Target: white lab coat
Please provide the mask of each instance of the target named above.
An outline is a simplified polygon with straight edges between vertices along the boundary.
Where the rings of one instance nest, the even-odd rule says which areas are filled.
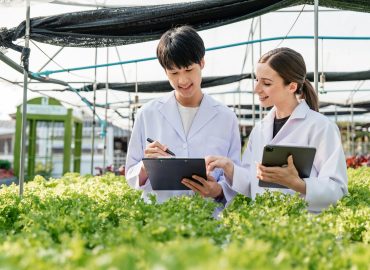
[[[339,200],[348,193],[347,184],[347,176],[345,158],[342,147],[338,127],[323,115],[310,109],[303,99],[293,112],[288,120],[273,139],[273,126],[275,115],[275,108],[272,109],[264,119],[255,126],[250,135],[247,148],[243,154],[241,166],[234,166],[234,172],[232,186],[233,189],[238,192],[254,199],[257,194],[263,193],[266,189],[258,186],[258,180],[256,177],[256,162],[261,162],[262,159],[263,149],[266,144],[285,145],[307,146],[316,148],[316,152],[310,177],[303,179],[306,184],[306,192],[305,199],[308,203],[308,210],[314,212],[318,212]],[[270,189],[292,194],[296,192],[289,189]]]
[[[218,102],[205,93],[197,113],[196,114],[187,136],[185,134],[175,97],[174,91],[171,92],[160,98],[153,100],[146,104],[139,110],[133,129],[128,149],[125,171],[127,181],[132,188],[143,190],[143,197],[147,202],[149,193],[155,194],[159,203],[164,201],[173,196],[184,195],[193,195],[193,191],[153,191],[149,179],[143,186],[139,186],[139,175],[145,148],[147,143],[146,138],[151,138],[158,141],[166,146],[179,157],[202,158],[208,155],[219,155],[226,156],[233,160],[236,164],[240,164],[241,146],[238,123],[235,114],[228,108],[224,105]],[[235,192],[230,189],[223,176],[217,175],[223,188],[227,189],[228,199],[235,195]]]

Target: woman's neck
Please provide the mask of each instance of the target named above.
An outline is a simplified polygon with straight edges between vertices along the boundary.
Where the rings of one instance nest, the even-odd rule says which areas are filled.
[[[275,117],[278,119],[284,118],[290,116],[299,103],[297,99],[293,99],[281,104],[275,104],[276,111],[275,113]]]

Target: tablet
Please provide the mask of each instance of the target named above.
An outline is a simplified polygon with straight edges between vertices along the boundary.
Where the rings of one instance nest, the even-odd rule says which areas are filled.
[[[189,188],[182,184],[181,181],[183,178],[187,178],[192,179],[191,175],[198,175],[206,179],[206,173],[205,162],[204,158],[143,158],[143,162],[149,178],[153,190],[189,190]]]
[[[311,147],[297,146],[271,145],[265,145],[263,153],[262,164],[265,166],[282,166],[287,164],[287,159],[289,155],[293,155],[293,161],[296,168],[299,174],[300,178],[306,178],[310,176],[311,170],[316,152],[316,148]],[[259,186],[263,187],[278,188],[288,188],[279,184],[267,182],[259,180]]]

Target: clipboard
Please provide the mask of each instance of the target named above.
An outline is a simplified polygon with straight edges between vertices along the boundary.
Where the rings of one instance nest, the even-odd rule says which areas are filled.
[[[287,159],[289,155],[292,155],[294,164],[298,172],[300,178],[306,178],[310,176],[311,170],[316,152],[316,148],[312,147],[298,146],[274,145],[265,145],[263,152],[262,165],[267,166],[282,166],[287,164]],[[267,182],[259,180],[259,187],[280,188],[288,188],[279,184]]]
[[[206,179],[207,179],[206,175],[205,160],[204,158],[143,158],[143,162],[148,175],[150,180],[151,185],[153,190],[191,190],[180,182],[183,178],[187,178],[192,179],[192,175],[198,175]],[[199,183],[198,181],[193,179],[195,181]]]

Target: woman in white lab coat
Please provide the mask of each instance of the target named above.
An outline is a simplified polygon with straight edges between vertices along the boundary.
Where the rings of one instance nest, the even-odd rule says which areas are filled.
[[[262,107],[273,107],[265,118],[255,126],[250,135],[247,147],[243,155],[241,167],[235,164],[228,158],[219,156],[206,156],[207,170],[211,171],[216,168],[222,168],[232,189],[254,199],[257,194],[263,193],[266,189],[258,185],[259,179],[284,185],[290,189],[272,189],[287,193],[299,193],[308,203],[308,209],[313,212],[318,212],[341,199],[348,191],[345,158],[342,147],[340,134],[337,126],[326,117],[318,112],[318,101],[317,96],[311,84],[306,78],[306,67],[303,57],[297,52],[288,48],[278,48],[263,55],[257,64],[255,92],[258,96]],[[266,144],[281,145],[307,146],[317,148],[310,176],[303,179],[299,177],[291,155],[287,161],[287,166],[281,167],[268,167],[261,165],[263,149]],[[232,198],[232,194],[228,194],[224,188],[224,194],[227,199]],[[198,187],[194,185],[192,190],[197,191]]]

